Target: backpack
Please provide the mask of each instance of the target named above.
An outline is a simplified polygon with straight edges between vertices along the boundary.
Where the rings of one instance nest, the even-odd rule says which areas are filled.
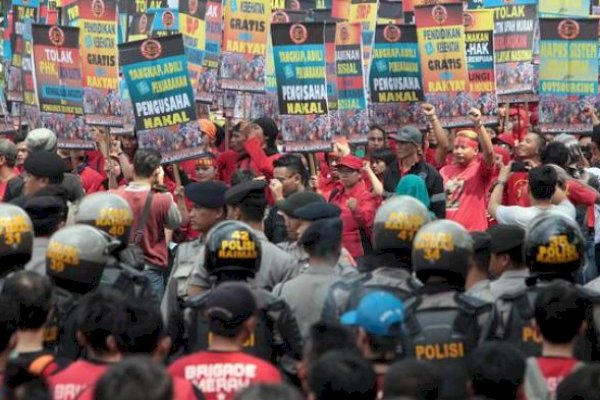
[[[556,396],[556,392],[551,392],[548,388],[547,382],[542,373],[536,357],[528,357],[526,361],[526,371],[524,379],[525,394],[528,400],[555,400]],[[581,362],[577,362],[573,367],[571,374],[586,364]]]
[[[478,344],[486,334],[486,326],[481,323],[483,316],[487,325],[487,314],[491,313],[492,306],[477,299],[455,292],[445,292],[432,295],[418,296],[407,302],[402,345],[403,351],[407,357],[430,361],[438,367],[443,380],[440,390],[440,398],[446,398],[459,399],[468,398],[466,385],[467,377],[466,359],[469,354]]]

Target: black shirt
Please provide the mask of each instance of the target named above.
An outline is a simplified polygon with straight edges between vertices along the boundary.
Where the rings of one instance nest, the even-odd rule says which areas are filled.
[[[439,172],[431,165],[422,160],[420,160],[411,167],[407,174],[413,174],[422,178],[425,182],[430,199],[430,205],[429,209],[433,212],[438,219],[444,219],[446,214],[446,203],[443,179]],[[384,191],[395,193],[397,184],[403,176],[400,171],[396,162],[386,169],[383,179]]]

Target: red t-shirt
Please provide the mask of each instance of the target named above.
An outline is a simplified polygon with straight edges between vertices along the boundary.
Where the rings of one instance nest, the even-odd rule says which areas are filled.
[[[183,378],[193,384],[201,390],[207,400],[232,400],[238,391],[254,383],[271,383],[276,384],[282,382],[280,373],[274,366],[263,360],[241,352],[220,352],[202,351],[180,358],[168,368],[172,376]]]
[[[446,196],[446,218],[461,224],[470,231],[485,231],[488,227],[488,222],[486,214],[487,206],[487,192],[492,181],[494,168],[493,164],[487,166],[481,159],[477,159],[468,164],[466,167],[456,164],[447,165],[439,171],[443,178]]]
[[[73,400],[78,399],[79,394],[89,387],[95,385],[96,381],[100,378],[108,367],[108,364],[90,362],[85,360],[77,360],[60,372],[47,378],[47,382],[51,391],[53,400]]]
[[[101,191],[105,190],[104,184],[105,178],[99,173],[93,169],[86,166],[79,174],[82,183],[82,187],[86,194],[90,194]]]
[[[144,253],[145,261],[150,264],[157,267],[166,267],[168,263],[168,256],[165,229],[167,227],[169,218],[169,211],[173,203],[173,199],[171,195],[167,193],[153,193],[152,202],[140,245]],[[136,225],[141,219],[146,199],[148,195],[148,188],[141,187],[138,185],[131,184],[125,188],[120,188],[111,192],[121,196],[127,201],[132,209],[135,223],[131,231],[135,233]]]
[[[537,362],[541,373],[546,381],[548,390],[553,393],[555,392],[559,384],[562,380],[573,372],[573,369],[578,362],[575,358],[547,357],[538,357]]]

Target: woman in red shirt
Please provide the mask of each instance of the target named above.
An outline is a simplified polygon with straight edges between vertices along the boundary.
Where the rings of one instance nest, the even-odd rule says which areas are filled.
[[[343,245],[355,259],[365,256],[370,250],[371,231],[375,214],[381,202],[381,198],[372,194],[368,189],[362,178],[363,160],[355,156],[348,155],[341,158],[337,165],[337,169],[341,186],[331,193],[330,202],[338,206],[342,211],[341,218],[343,222]]]

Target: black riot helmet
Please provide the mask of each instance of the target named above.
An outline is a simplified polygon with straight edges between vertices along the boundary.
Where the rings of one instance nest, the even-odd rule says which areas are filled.
[[[468,231],[461,225],[451,220],[437,220],[424,225],[418,232],[413,242],[412,257],[413,268],[418,278],[425,283],[431,275],[449,277],[463,283],[473,256],[473,240]]]
[[[4,275],[17,269],[21,269],[30,261],[33,247],[34,232],[32,222],[27,213],[21,208],[11,204],[3,203],[0,206],[0,275]]]
[[[534,275],[557,275],[570,280],[574,279],[574,274],[581,266],[584,260],[584,239],[579,227],[575,222],[557,213],[543,213],[532,221],[526,232],[523,248],[525,262]]]
[[[46,253],[46,272],[54,281],[57,286],[74,293],[85,293],[92,290],[98,286],[105,267],[112,259],[110,255],[119,244],[103,231],[87,225],[75,224],[61,229],[50,237]]]
[[[75,216],[75,222],[95,227],[105,232],[112,237],[119,240],[124,247],[129,241],[130,233],[133,221],[133,214],[129,203],[123,198],[116,194],[105,192],[98,192],[84,197],[78,206]]]
[[[259,270],[261,259],[261,246],[258,238],[250,226],[244,223],[237,221],[223,221],[212,228],[207,235],[205,249],[205,268],[210,275],[218,280],[242,280],[254,277]]]
[[[395,196],[384,202],[378,210],[375,216],[373,228],[373,242],[374,250],[379,253],[388,252],[400,252],[410,254],[415,236],[420,228],[431,220],[428,209],[418,200],[409,196]]]

